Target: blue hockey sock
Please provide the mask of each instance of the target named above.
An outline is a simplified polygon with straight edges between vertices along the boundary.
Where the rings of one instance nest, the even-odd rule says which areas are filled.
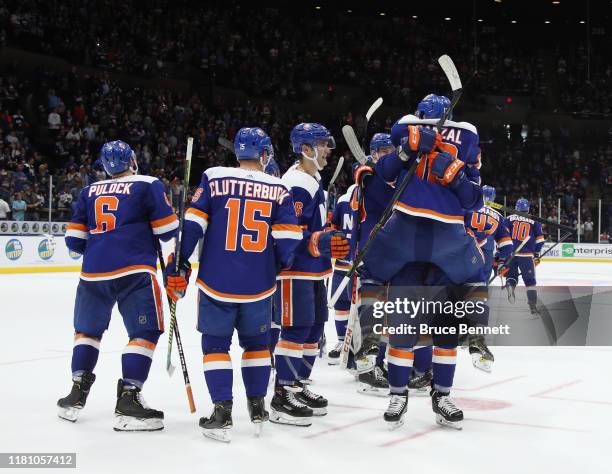
[[[97,362],[99,354],[100,337],[90,336],[83,333],[77,333],[75,334],[71,366],[73,378],[78,377],[84,372],[93,372]]]
[[[382,368],[384,365],[384,360],[386,355],[387,343],[383,342],[378,343],[378,353],[376,359],[376,364],[377,366]]]
[[[276,346],[275,353],[275,365],[277,376],[277,385],[294,385],[299,378],[298,372],[302,363],[304,342],[310,331],[311,327],[300,327],[286,326],[281,329],[280,339]]]
[[[315,362],[315,361],[319,353],[319,343],[324,327],[324,323],[315,323],[310,329],[310,331],[304,342],[302,362],[298,370],[298,376],[300,380],[309,379]]]
[[[334,319],[337,336],[340,341],[344,340],[345,335],[348,321],[349,311],[347,310],[335,310],[334,312],[335,314]]]
[[[145,339],[136,338],[130,340],[128,344],[124,349],[122,356],[122,367],[123,381],[124,385],[142,388],[143,384],[147,380],[151,365],[156,343]]]
[[[413,364],[414,356],[412,349],[400,348],[395,348],[390,345],[388,352],[388,378],[390,391],[391,393],[400,394],[408,390],[408,383]]]
[[[419,374],[424,373],[432,367],[433,346],[422,346],[414,349],[414,370]]]
[[[203,334],[201,339],[203,355],[204,371],[205,380],[213,403],[232,400],[233,372],[231,359],[229,353],[229,349],[231,342],[231,336],[227,337],[221,337],[206,335]]]
[[[456,347],[450,347],[446,348],[436,346],[433,350],[433,383],[435,389],[443,393],[448,393],[453,385],[454,376],[456,365],[456,361],[457,351]]]
[[[537,304],[537,290],[533,289],[527,289],[527,297],[528,303],[529,305],[533,305]]]

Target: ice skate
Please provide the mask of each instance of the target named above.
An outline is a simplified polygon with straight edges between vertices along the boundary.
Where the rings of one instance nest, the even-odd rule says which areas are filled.
[[[359,374],[358,379],[360,383],[357,392],[366,395],[382,397],[387,397],[389,394],[389,386],[388,381],[384,375],[383,371],[380,367],[376,366],[371,371],[361,374]]]
[[[431,392],[432,408],[436,416],[436,423],[442,426],[450,427],[454,429],[461,430],[464,416],[462,411],[455,404],[453,400],[450,396],[450,394],[445,394],[433,389]]]
[[[338,341],[336,344],[328,354],[328,365],[339,365],[340,363],[340,357],[343,344],[343,341]]]
[[[141,394],[141,389],[137,387],[123,385],[123,380],[118,380],[117,395],[117,402],[115,410],[115,415],[117,418],[114,428],[115,431],[158,431],[164,428],[163,422],[164,416],[163,412],[148,407]]]
[[[432,369],[428,369],[428,370],[424,372],[419,374],[414,370],[411,372],[411,376],[408,385],[409,390],[412,392],[412,395],[421,396],[427,396],[430,388],[433,376]]]
[[[90,389],[96,378],[95,374],[89,372],[85,372],[80,375],[75,377],[74,376],[72,389],[66,397],[59,399],[57,403],[58,409],[58,416],[63,419],[73,422],[77,421],[80,411],[84,408]]]
[[[514,304],[516,300],[515,291],[515,286],[507,284],[506,282],[506,286],[508,301],[513,304]]]
[[[309,390],[310,380],[302,380],[296,383],[302,390],[296,393],[296,398],[301,402],[310,408],[311,408],[314,416],[325,416],[327,413],[328,400],[324,398],[324,397]]]
[[[533,318],[540,316],[540,312],[535,303],[530,303],[529,306],[530,310],[530,314],[535,317]]]
[[[494,362],[494,356],[486,344],[484,336],[469,336],[469,350],[472,360],[473,366],[476,368],[484,371],[490,373]]]
[[[296,394],[302,388],[295,386],[281,386],[276,388],[270,406],[271,410],[270,417],[270,421],[274,423],[306,427],[311,426],[312,422],[313,410],[297,399]]]
[[[265,407],[265,402],[264,397],[249,397],[247,401],[247,405],[251,422],[253,423],[256,437],[261,437],[262,431],[263,423],[269,420],[269,414]]]
[[[214,404],[213,412],[208,418],[204,417],[200,418],[199,425],[204,436],[219,441],[227,443],[231,442],[231,433],[230,431],[233,425],[232,420],[232,410],[233,402],[231,401],[221,401]],[[249,413],[251,413],[251,407],[249,402]]]
[[[403,425],[408,403],[408,390],[401,394],[391,394],[391,396],[388,407],[384,414],[384,419],[390,430],[395,430]]]

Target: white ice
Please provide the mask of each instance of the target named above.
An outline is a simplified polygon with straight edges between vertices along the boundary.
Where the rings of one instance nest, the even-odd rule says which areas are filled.
[[[117,433],[112,430],[116,382],[120,374],[120,355],[127,338],[119,314],[114,314],[111,325],[102,342],[102,350],[96,370],[97,378],[86,408],[75,425],[57,418],[55,402],[70,389],[70,360],[73,335],[71,321],[78,274],[50,274],[4,275],[0,277],[0,380],[0,452],[77,452],[77,471],[112,473],[135,472],[270,473],[386,472],[521,473],[552,472],[556,474],[605,472],[609,469],[612,415],[610,364],[612,360],[612,347],[495,348],[496,363],[492,374],[475,371],[465,350],[460,353],[454,396],[467,417],[462,432],[436,426],[428,397],[411,399],[405,425],[396,431],[388,432],[381,417],[387,400],[359,395],[352,377],[318,358],[313,374],[315,385],[311,388],[330,399],[329,415],[315,419],[310,429],[265,424],[262,438],[255,439],[248,419],[240,371],[236,368],[233,440],[228,446],[203,437],[197,426],[198,417],[210,414],[211,405],[203,377],[199,334],[195,329],[195,293],[193,286],[178,306],[178,319],[197,405],[197,415],[189,415],[180,367],[170,379],[165,371],[166,337],[161,338],[144,395],[151,406],[165,411],[165,430],[153,433]],[[612,284],[612,264],[559,263],[545,262],[538,269],[539,284]],[[326,329],[329,346],[336,340],[331,320]],[[240,351],[235,342],[231,355],[238,368]]]

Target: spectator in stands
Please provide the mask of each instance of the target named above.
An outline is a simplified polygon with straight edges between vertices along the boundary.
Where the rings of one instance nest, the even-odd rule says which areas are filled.
[[[9,214],[10,216],[11,209],[9,205],[5,200],[0,197],[0,220],[8,220]]]
[[[27,205],[26,201],[22,199],[22,192],[16,192],[12,204],[12,212],[13,220],[17,221],[21,221],[25,220],[25,212],[27,209]]]
[[[592,242],[593,238],[593,231],[594,225],[592,220],[589,216],[584,224],[584,228],[585,236],[584,234],[585,242]]]

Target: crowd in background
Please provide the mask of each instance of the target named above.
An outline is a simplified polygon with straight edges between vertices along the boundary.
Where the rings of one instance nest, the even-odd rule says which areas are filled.
[[[368,28],[342,28],[343,19],[322,17],[309,23],[309,37],[299,34],[292,20],[273,10],[255,10],[248,15],[209,5],[190,10],[178,2],[174,8],[162,9],[159,1],[150,2],[149,8],[136,9],[132,3],[109,0],[95,2],[20,0],[0,4],[0,46],[10,45],[96,67],[92,74],[38,69],[34,74],[7,67],[0,75],[0,219],[44,220],[49,206],[49,179],[53,175],[53,220],[68,220],[79,189],[106,176],[95,160],[103,142],[122,138],[134,148],[141,172],[163,180],[172,203],[178,203],[186,136],[194,136],[194,163],[198,171],[214,165],[231,165],[235,159],[218,145],[218,137],[232,138],[241,125],[259,125],[270,134],[281,170],[287,169],[295,158],[290,149],[289,131],[301,121],[322,120],[339,137],[342,123],[351,123],[358,113],[345,110],[323,120],[279,105],[281,100],[299,101],[308,97],[314,83],[344,84],[361,88],[365,96],[384,95],[386,105],[412,109],[420,97],[445,81],[421,45],[433,33],[409,19],[370,23]],[[607,139],[591,141],[571,136],[570,130],[537,125],[516,130],[501,125],[479,124],[483,154],[483,183],[496,186],[498,197],[506,196],[509,205],[522,196],[532,200],[532,211],[555,221],[560,210],[562,224],[578,224],[578,199],[581,199],[580,221],[584,240],[597,240],[597,199],[604,199],[602,230],[612,233],[612,129]],[[612,113],[612,67],[595,69],[587,82],[579,43],[571,50],[558,52],[553,83],[548,79],[544,54],[520,49],[502,36],[482,44],[477,54],[478,74],[469,86],[470,100],[477,102],[483,94],[516,94],[549,100],[558,94],[558,106],[569,112]],[[198,89],[180,93],[165,89],[120,86],[113,78],[114,71],[145,77],[173,76],[206,77],[218,85],[247,92],[253,101],[223,99],[221,94],[211,97]],[[474,62],[468,45],[449,37],[456,63],[466,69]],[[347,160],[337,188],[346,189],[351,182],[349,153],[340,145],[330,167],[342,152]],[[388,131],[397,117],[382,115],[376,119],[370,131]],[[409,24],[415,35],[398,35]]]

